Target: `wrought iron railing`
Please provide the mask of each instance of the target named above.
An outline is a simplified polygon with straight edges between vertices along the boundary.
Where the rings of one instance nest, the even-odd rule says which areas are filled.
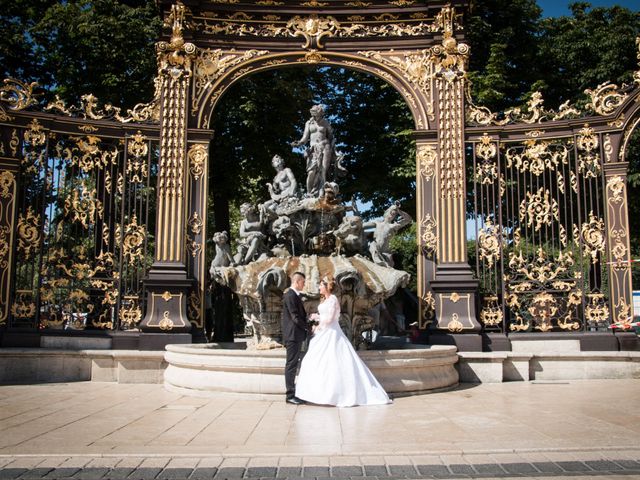
[[[603,138],[587,125],[568,136],[542,137],[540,131],[529,131],[529,138],[522,140],[498,140],[497,136],[485,134],[467,145],[467,161],[472,168],[468,180],[473,226],[471,235],[475,240],[474,268],[480,283],[481,303],[480,318],[488,331],[562,331],[606,329],[609,323],[607,262],[603,189],[604,181],[602,159]]]
[[[4,236],[0,241],[6,260],[2,265],[2,291],[10,292],[2,301],[3,322],[13,329],[86,329],[125,329],[136,326],[143,316],[145,306],[142,282],[153,259],[154,245],[157,163],[159,128],[152,124],[134,124],[131,117],[125,119],[116,108],[108,115],[96,109],[94,99],[75,112],[58,101],[47,109],[61,111],[62,115],[30,111],[30,90],[19,88],[25,84],[7,83],[14,90],[3,89],[3,101],[10,106],[0,112],[1,193]]]

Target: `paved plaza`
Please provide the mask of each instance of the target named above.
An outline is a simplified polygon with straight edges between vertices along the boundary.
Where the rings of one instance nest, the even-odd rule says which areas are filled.
[[[640,478],[640,380],[595,380],[556,382],[518,382],[498,384],[463,385],[451,391],[399,398],[389,406],[343,408],[287,405],[283,399],[259,400],[220,395],[209,398],[189,397],[167,391],[161,386],[88,382],[53,384],[0,386],[0,479],[17,478],[131,479],[276,478],[344,478],[366,480],[409,478],[476,478],[543,477]]]

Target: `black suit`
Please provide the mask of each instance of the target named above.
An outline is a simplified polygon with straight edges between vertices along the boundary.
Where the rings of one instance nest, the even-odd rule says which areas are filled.
[[[287,355],[285,369],[286,394],[287,398],[292,398],[295,394],[295,377],[301,353],[301,347],[307,335],[308,326],[305,309],[302,301],[298,294],[291,288],[284,295],[283,299],[282,322],[282,333]]]

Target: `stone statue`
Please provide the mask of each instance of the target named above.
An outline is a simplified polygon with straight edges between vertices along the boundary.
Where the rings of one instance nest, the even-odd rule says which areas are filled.
[[[373,262],[379,265],[393,268],[394,264],[391,253],[389,243],[393,235],[412,222],[411,217],[405,212],[400,209],[398,202],[387,209],[383,216],[382,221],[374,221],[365,223],[363,228],[374,228],[373,237],[373,241],[369,244],[369,249]]]
[[[272,165],[277,172],[272,183],[267,183],[270,196],[270,200],[262,204],[262,208],[275,214],[275,209],[277,205],[287,199],[296,197],[297,182],[290,168],[284,167],[284,160],[279,155],[275,155],[272,160]]]
[[[269,198],[260,205],[245,203],[240,206],[241,220],[235,257],[231,257],[226,231],[214,234],[216,253],[211,266],[211,275],[216,284],[213,293],[215,318],[214,340],[227,339],[226,319],[231,318],[231,291],[238,295],[246,324],[254,336],[251,348],[273,348],[280,345],[281,329],[282,293],[291,274],[296,271],[304,271],[310,281],[307,293],[309,308],[313,308],[319,299],[318,279],[329,273],[336,279],[341,305],[340,324],[356,347],[365,347],[373,342],[375,335],[365,333],[376,328],[375,318],[368,312],[407,284],[410,274],[392,268],[393,263],[389,243],[395,233],[412,221],[397,203],[386,211],[382,220],[364,224],[353,198],[350,207],[343,201],[337,179],[344,170],[340,164],[342,155],[335,151],[334,133],[321,105],[314,105],[300,140],[292,143],[293,147],[304,146],[307,168],[306,195],[298,195],[296,179],[281,157],[276,154],[271,161],[276,173],[271,183],[267,183]],[[370,245],[372,261],[363,256],[366,245],[365,228],[373,228],[373,240]]]
[[[298,147],[304,145],[309,144],[305,152],[307,177],[306,182],[307,196],[318,197],[323,195],[324,185],[330,172],[331,162],[335,163],[337,168],[340,168],[335,150],[335,140],[332,127],[324,117],[325,112],[323,106],[319,105],[315,105],[310,109],[311,117],[306,123],[303,135],[300,140],[292,142],[292,147]]]
[[[266,248],[264,244],[265,236],[263,232],[263,225],[257,209],[253,204],[245,203],[240,206],[240,214],[244,217],[240,225],[238,248],[237,252],[234,258],[235,263],[240,264],[246,264],[257,258],[262,254],[266,252]]]
[[[216,253],[214,258],[211,263],[210,272],[213,272],[213,269],[217,267],[226,267],[231,265],[234,263],[230,248],[228,234],[226,231],[214,233],[213,238]]]
[[[361,253],[364,245],[364,232],[362,218],[356,215],[345,216],[338,228],[332,232],[336,239],[336,249],[338,254],[343,254],[352,255]]]

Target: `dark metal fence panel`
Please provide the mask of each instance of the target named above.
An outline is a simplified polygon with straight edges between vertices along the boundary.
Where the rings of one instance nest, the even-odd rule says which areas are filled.
[[[15,241],[9,243],[13,252],[13,284],[10,290],[8,324],[9,328],[124,329],[136,326],[143,317],[145,308],[142,281],[153,258],[154,246],[157,159],[158,155],[157,129],[146,128],[144,133],[133,126],[125,128],[115,123],[72,119],[22,112],[9,124],[0,125],[1,138],[9,138],[16,167]]]
[[[501,139],[499,134],[491,135],[485,134],[467,145],[468,164],[471,165],[469,215],[474,225],[474,245],[476,274],[480,282],[482,308],[480,318],[487,330],[508,331],[564,331],[605,329],[609,326],[608,285],[605,246],[605,213],[603,195],[602,135],[585,125],[580,129],[564,135],[550,136],[535,130],[528,132],[528,138],[519,140]]]

